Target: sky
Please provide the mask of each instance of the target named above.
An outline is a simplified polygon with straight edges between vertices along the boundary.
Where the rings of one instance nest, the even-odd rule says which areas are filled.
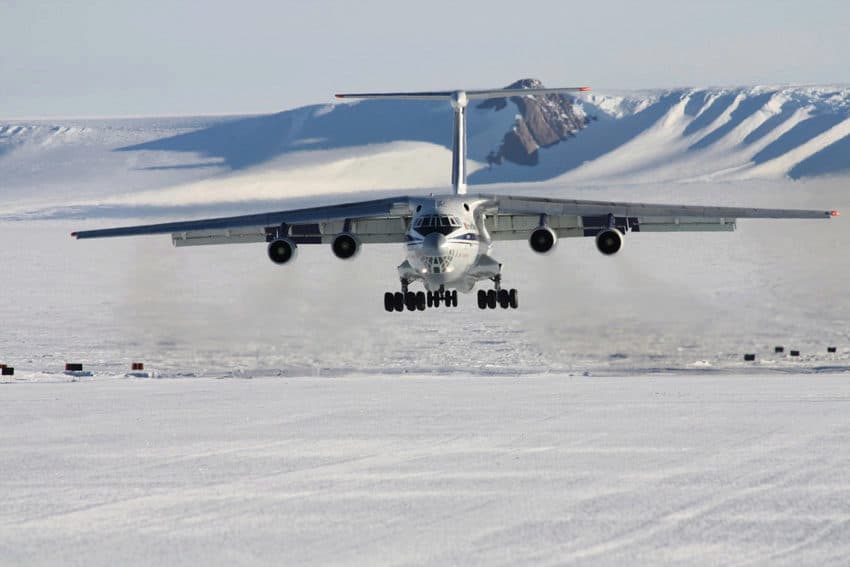
[[[0,0],[0,118],[75,116],[125,116],[227,114],[271,112],[328,101],[339,91],[502,87],[519,78],[536,77],[549,86],[590,85],[599,90],[770,84],[850,84],[850,3],[845,0],[715,0],[707,2],[657,0],[584,2],[549,1],[519,2],[360,0],[131,1]]]

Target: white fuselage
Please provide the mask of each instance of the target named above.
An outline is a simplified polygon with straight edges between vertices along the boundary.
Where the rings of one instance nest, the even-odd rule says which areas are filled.
[[[406,235],[407,261],[399,267],[400,276],[410,281],[420,280],[428,290],[435,291],[441,288],[454,288],[465,292],[470,291],[478,280],[495,275],[492,270],[480,270],[481,259],[489,253],[492,243],[484,225],[484,217],[479,211],[480,201],[473,197],[467,198],[463,195],[429,197],[419,200]]]

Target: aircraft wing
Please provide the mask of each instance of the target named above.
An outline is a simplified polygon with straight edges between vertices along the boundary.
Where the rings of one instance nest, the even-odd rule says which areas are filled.
[[[356,233],[362,242],[403,242],[411,213],[411,200],[407,196],[266,213],[91,230],[74,232],[72,236],[79,239],[160,234],[171,234],[175,246],[255,242],[267,242],[278,236],[286,236],[298,244],[312,244],[329,243],[334,235],[344,231]]]
[[[494,240],[527,239],[530,231],[541,225],[541,216],[546,215],[545,222],[561,237],[595,236],[609,225],[609,214],[614,216],[614,226],[625,232],[734,231],[738,218],[787,219],[826,219],[839,215],[838,211],[699,206],[558,199],[501,195],[480,195],[491,203],[488,207],[487,229]]]

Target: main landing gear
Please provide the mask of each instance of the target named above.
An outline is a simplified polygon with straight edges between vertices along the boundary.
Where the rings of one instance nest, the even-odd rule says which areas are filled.
[[[427,308],[436,308],[440,307],[441,303],[446,307],[457,307],[458,303],[458,293],[456,290],[448,291],[442,288],[438,291],[418,292],[412,292],[408,291],[408,280],[402,280],[402,292],[386,292],[384,295],[384,302],[385,310],[389,312],[398,311],[400,312],[406,309],[409,311],[423,311]]]
[[[518,291],[515,289],[506,290],[500,288],[500,275],[493,278],[495,289],[489,290],[479,290],[477,294],[479,309],[494,309],[498,306],[504,309],[510,308],[514,309],[518,308]]]

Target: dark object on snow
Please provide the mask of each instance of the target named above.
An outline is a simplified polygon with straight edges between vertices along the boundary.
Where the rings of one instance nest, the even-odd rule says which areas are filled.
[[[131,368],[134,371],[140,371],[144,370],[144,363],[138,362],[133,362]]]
[[[755,361],[756,355],[754,354],[744,354],[744,360],[747,361]]]
[[[774,348],[774,352],[777,353],[783,353],[784,351],[784,347],[782,346],[777,346]]]
[[[790,356],[795,357],[799,357],[800,355],[800,351],[798,350],[791,350],[790,352]]]
[[[81,363],[66,363],[65,366],[65,371],[79,372],[83,371],[83,364]]]
[[[828,353],[835,353],[837,352],[837,348],[835,347],[828,347],[827,350]]]
[[[3,365],[1,370],[0,368],[0,374],[1,372],[3,376],[13,376],[14,374],[14,368]]]

